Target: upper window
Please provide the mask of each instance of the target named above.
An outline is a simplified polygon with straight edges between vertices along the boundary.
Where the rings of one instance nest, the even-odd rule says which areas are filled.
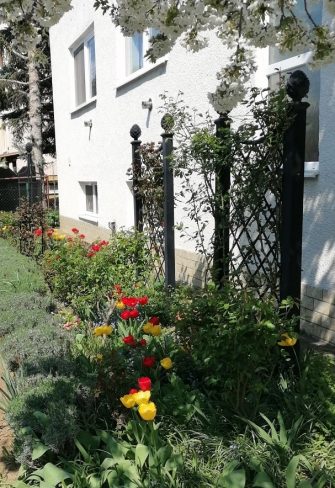
[[[152,37],[156,36],[159,32],[157,29],[151,28],[144,32],[145,33],[139,32],[135,33],[132,37],[126,39],[126,57],[127,61],[126,74],[128,75],[135,72],[151,63],[145,58],[145,54],[149,47],[149,42]]]
[[[95,97],[97,93],[96,84],[96,69],[95,46],[95,40],[94,36],[91,32],[73,51],[74,67],[75,98],[75,106],[78,106],[86,102]]]

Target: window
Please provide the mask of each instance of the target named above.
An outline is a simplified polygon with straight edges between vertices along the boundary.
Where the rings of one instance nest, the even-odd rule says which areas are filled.
[[[95,45],[95,39],[92,31],[83,41],[76,45],[75,49],[73,49],[74,71],[75,99],[75,106],[78,106],[86,102],[95,97],[97,93],[96,84],[96,68]]]
[[[85,199],[85,212],[86,214],[97,215],[98,213],[98,192],[97,183],[95,182],[83,182],[85,183],[81,183],[82,189],[83,188]]]
[[[307,111],[306,124],[306,139],[305,156],[306,162],[313,161],[315,162],[319,160],[319,109],[320,87],[320,71],[309,69],[307,65],[309,59],[310,53],[305,51],[289,51],[282,53],[275,47],[271,47],[269,53],[269,63],[270,63],[268,76],[270,89],[276,89],[280,80],[280,76],[287,75],[298,69],[304,72],[308,77],[310,81],[310,88],[307,100],[310,105]],[[307,6],[309,12],[317,23],[321,22],[322,6],[320,3],[316,4],[309,0],[307,0]],[[307,21],[304,3],[304,0],[298,0],[294,8],[295,15],[301,19]]]
[[[145,58],[145,54],[149,47],[149,43],[150,39],[158,34],[159,30],[152,28],[151,27],[148,31],[135,33],[132,37],[126,39],[126,55],[127,63],[126,74],[131,74],[148,65],[151,62]]]

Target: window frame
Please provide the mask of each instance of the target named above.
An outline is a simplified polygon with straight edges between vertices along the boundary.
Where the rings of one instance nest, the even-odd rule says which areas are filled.
[[[83,210],[79,216],[79,218],[86,220],[92,221],[96,223],[98,222],[99,210],[99,197],[98,186],[97,181],[80,181],[80,185],[83,197],[82,198],[82,206]],[[93,190],[92,193],[93,211],[88,210],[87,199],[88,196],[86,188],[90,186]]]
[[[72,85],[73,95],[72,100],[73,112],[91,103],[96,100],[97,96],[96,55],[94,26],[92,25],[71,45],[70,49],[72,65],[73,80]],[[76,81],[75,62],[75,55],[82,46],[84,50],[84,65],[85,87],[85,99],[82,103],[77,103]],[[89,44],[92,40],[94,38],[94,49],[95,57],[94,55],[95,65],[95,93],[93,93],[91,75],[91,64]]]

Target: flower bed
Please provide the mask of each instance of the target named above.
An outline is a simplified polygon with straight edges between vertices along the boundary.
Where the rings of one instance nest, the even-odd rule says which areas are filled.
[[[257,300],[251,292],[242,292],[230,287],[220,291],[212,287],[198,291],[181,286],[171,293],[150,284],[147,257],[136,261],[140,236],[122,234],[109,241],[86,245],[76,228],[71,238],[57,239],[50,231],[50,247],[43,257],[43,270],[54,292],[73,306],[60,312],[53,330],[55,344],[65,337],[67,346],[61,354],[55,349],[47,359],[41,353],[51,339],[42,329],[36,329],[39,355],[28,354],[33,337],[14,335],[6,339],[8,352],[14,342],[27,341],[26,357],[12,368],[17,382],[17,391],[9,401],[8,416],[16,434],[15,454],[23,463],[22,479],[15,486],[84,487],[233,487],[265,486],[279,488],[305,481],[304,487],[329,486],[334,482],[332,466],[335,460],[331,450],[335,396],[333,365],[327,358],[312,356],[298,363],[293,348],[297,340],[294,323],[289,317],[290,301],[283,302],[278,310],[271,300]]]

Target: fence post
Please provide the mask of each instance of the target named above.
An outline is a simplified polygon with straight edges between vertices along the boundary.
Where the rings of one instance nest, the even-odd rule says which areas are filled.
[[[172,130],[174,125],[173,117],[166,113],[161,120],[161,126],[164,132],[161,134],[162,138],[163,175],[164,185],[164,234],[165,256],[165,283],[166,287],[175,287],[175,249],[174,226],[174,180],[173,169],[171,165],[171,160],[173,148],[173,134]]]
[[[220,288],[229,276],[229,258],[230,248],[229,241],[230,219],[230,201],[229,197],[230,183],[230,166],[223,160],[229,149],[224,147],[222,153],[222,158],[216,170],[215,181],[215,212],[214,219],[215,223],[214,238],[213,267],[213,280]],[[226,134],[230,127],[230,120],[227,113],[219,115],[219,118],[214,121],[216,126],[216,137],[222,141],[226,140]]]
[[[141,176],[141,156],[139,150],[142,142],[138,139],[141,135],[141,131],[140,127],[135,123],[130,130],[130,136],[134,139],[131,143],[132,147],[132,162],[133,184],[134,213],[134,226],[137,231],[142,232],[143,230],[143,201],[138,189],[138,183]]]
[[[303,221],[304,171],[305,155],[306,121],[306,113],[309,103],[300,101],[307,95],[309,88],[309,81],[306,75],[298,69],[290,75],[286,85],[286,90],[292,101],[290,105],[290,113],[293,117],[292,123],[284,134],[283,157],[282,216],[281,239],[281,265],[280,288],[280,300],[291,297],[298,303],[291,312],[291,316],[300,315],[301,278],[302,239]]]
[[[28,142],[26,145],[27,156],[27,160],[28,180],[28,189],[27,189],[29,205],[33,204],[32,203],[32,151],[33,147],[32,143]]]

